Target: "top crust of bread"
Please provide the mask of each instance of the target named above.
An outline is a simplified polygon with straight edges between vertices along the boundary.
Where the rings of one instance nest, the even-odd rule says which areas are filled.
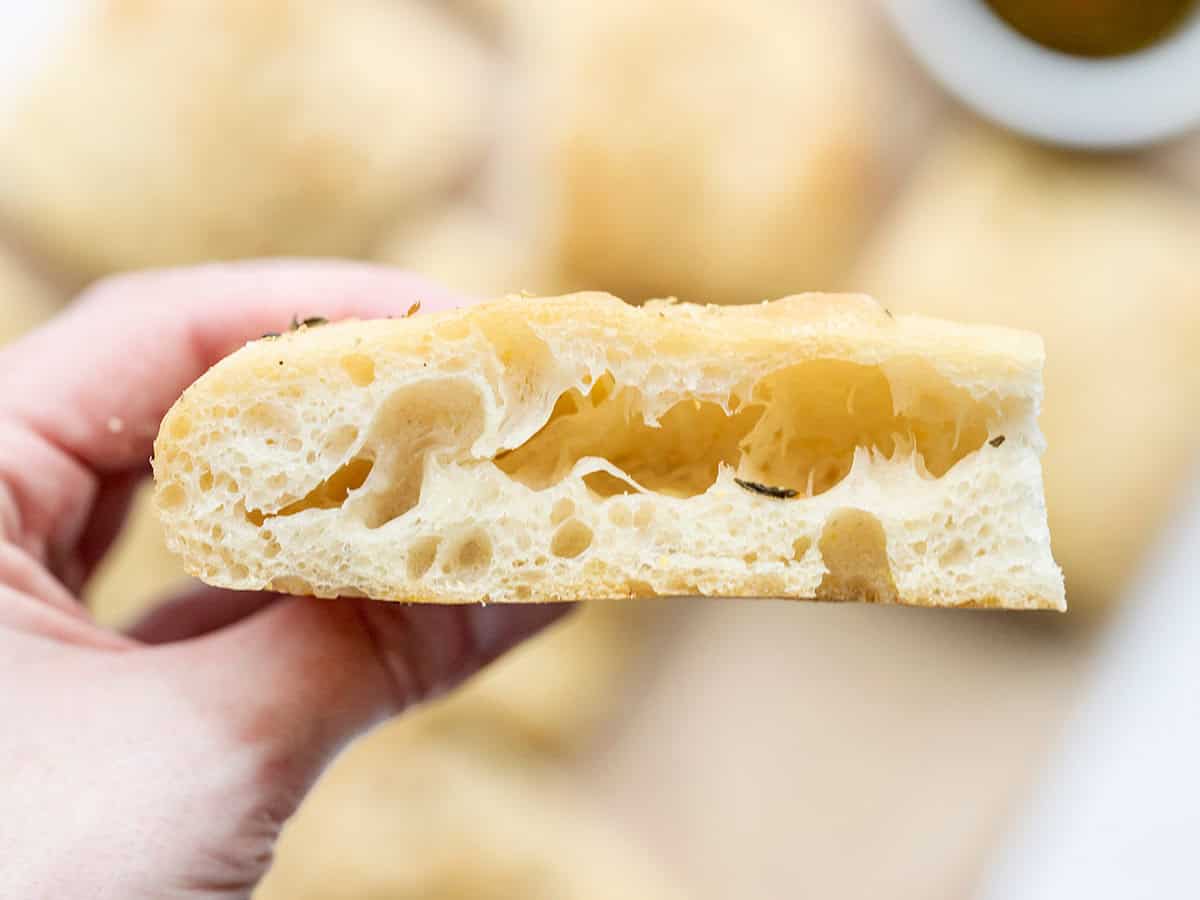
[[[1043,350],[1035,334],[892,314],[866,296],[806,295],[753,306],[703,307],[660,300],[636,308],[601,293],[547,299],[511,298],[439,314],[308,328],[249,344],[213,368],[183,395],[164,420],[155,449],[156,499],[172,545],[192,573],[221,586],[430,602],[517,601],[667,594],[853,599],[920,604],[1063,608],[1061,575],[1050,555],[1038,458],[1043,446],[1036,424]]]

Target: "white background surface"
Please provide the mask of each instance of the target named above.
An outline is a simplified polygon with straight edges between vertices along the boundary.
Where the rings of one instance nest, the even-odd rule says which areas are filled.
[[[1182,508],[1177,525],[1134,589],[1138,595],[1099,657],[1086,700],[1027,814],[1018,823],[1011,848],[988,878],[985,900],[1050,900],[1200,896],[1200,875],[1196,872],[1200,838],[1200,616],[1197,594],[1200,572],[1200,494]],[[86,0],[8,1],[0,5],[0,112],[65,22],[83,8]]]
[[[66,23],[86,9],[87,0],[35,0],[28,2],[21,0],[0,0],[0,111],[11,100]]]
[[[1200,564],[1200,489],[1192,491],[1165,543],[1148,559],[1144,575],[1136,582],[1123,620],[1115,623],[1082,706],[1068,730],[1063,746],[1044,778],[1034,804],[1019,829],[1013,847],[993,873],[984,895],[987,900],[1064,900],[1068,898],[1167,898],[1200,896],[1200,604],[1197,597]]]

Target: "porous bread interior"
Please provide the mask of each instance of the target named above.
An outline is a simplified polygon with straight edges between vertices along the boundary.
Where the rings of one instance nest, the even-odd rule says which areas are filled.
[[[216,585],[317,594],[444,602],[552,600],[627,595],[771,596],[942,605],[1062,607],[1061,575],[1051,559],[1041,491],[1038,360],[1000,351],[969,378],[964,334],[938,331],[940,324],[893,320],[863,298],[794,300],[736,311],[660,305],[635,311],[610,298],[584,297],[565,307],[562,301],[509,300],[462,312],[398,322],[329,326],[250,345],[189,390],[164,421],[155,460],[159,504],[173,545],[193,573]],[[998,332],[975,344],[1003,346],[1013,336]]]

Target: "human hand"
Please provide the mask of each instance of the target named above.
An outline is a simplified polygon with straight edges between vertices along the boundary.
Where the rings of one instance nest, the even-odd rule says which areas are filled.
[[[418,298],[426,310],[455,306],[456,298],[401,272],[351,264],[281,262],[218,266],[124,277],[97,286],[60,317],[0,353],[0,824],[0,896],[94,898],[245,897],[265,872],[280,828],[338,748],[379,721],[452,686],[563,612],[557,606],[469,607],[410,606],[347,598],[332,601],[196,588],[152,612],[124,635],[97,626],[75,595],[114,539],[136,483],[147,476],[152,442],[164,411],[192,380],[247,339],[284,328],[293,316],[361,317],[403,314]]]

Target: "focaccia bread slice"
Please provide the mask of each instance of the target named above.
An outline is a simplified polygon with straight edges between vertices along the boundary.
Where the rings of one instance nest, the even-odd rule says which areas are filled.
[[[761,596],[954,606],[1064,609],[1062,576],[1050,553],[1040,463],[1041,340],[1030,333],[891,314],[866,296],[805,295],[752,306],[704,307],[662,301],[635,308],[602,293],[547,299],[516,297],[444,313],[313,327],[251,343],[218,364],[185,392],[163,421],[155,448],[156,501],[171,545],[194,575],[222,587],[441,603],[540,601],[659,595]]]

